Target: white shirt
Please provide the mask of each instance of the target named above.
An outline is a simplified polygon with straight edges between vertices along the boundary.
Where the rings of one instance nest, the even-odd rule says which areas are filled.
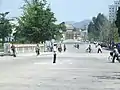
[[[100,45],[98,45],[98,49],[102,49]]]
[[[117,47],[116,49],[115,47],[114,52],[115,54],[119,54]]]
[[[56,46],[54,46],[53,49],[54,52],[58,51],[57,50]]]

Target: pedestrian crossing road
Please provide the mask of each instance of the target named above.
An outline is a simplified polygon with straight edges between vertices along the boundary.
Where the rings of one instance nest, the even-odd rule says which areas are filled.
[[[109,51],[107,51],[103,49],[103,53],[98,54],[97,52],[96,54],[96,49],[93,44],[93,47],[94,53],[88,53],[84,52],[87,45],[81,44],[79,49],[74,48],[73,45],[67,45],[67,52],[57,53],[57,60],[55,64],[51,63],[53,62],[53,53],[46,54],[42,53],[40,56],[36,56],[34,53],[26,54],[19,54],[16,58],[8,56],[4,57],[0,57],[0,90],[120,90],[120,65],[117,61],[114,64],[107,60],[108,54],[109,56]]]

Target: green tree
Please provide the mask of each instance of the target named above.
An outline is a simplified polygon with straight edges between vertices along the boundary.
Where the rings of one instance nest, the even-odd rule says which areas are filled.
[[[60,29],[64,32],[66,32],[66,29],[65,22],[63,22],[59,24],[59,29]]]
[[[97,17],[93,17],[92,22],[90,22],[90,24],[88,26],[88,37],[94,40],[105,41],[107,41],[110,29],[109,31],[109,22],[105,16],[103,14],[99,13]]]
[[[10,22],[12,19],[9,19],[5,17],[10,13],[8,12],[4,12],[6,13],[0,13],[0,37],[2,40],[2,46],[5,42],[5,38],[11,35],[12,31],[12,26]]]
[[[111,22],[110,32],[110,36],[109,36],[111,39],[111,41],[118,42],[119,42],[119,38],[118,27],[117,29],[116,25],[114,21],[112,24]]]
[[[120,8],[119,6],[117,13],[116,17],[117,15],[115,23],[118,29],[119,37],[120,35]]]
[[[22,34],[20,35],[23,36],[28,40],[31,42],[35,43],[39,43],[40,41],[43,42],[46,40],[51,40],[49,39],[56,38],[54,36],[59,33],[58,25],[53,24],[56,22],[56,17],[55,19],[54,14],[51,10],[46,0],[25,0],[25,5],[23,7],[23,15],[20,17],[18,23],[19,21],[19,27],[18,31],[15,32]]]

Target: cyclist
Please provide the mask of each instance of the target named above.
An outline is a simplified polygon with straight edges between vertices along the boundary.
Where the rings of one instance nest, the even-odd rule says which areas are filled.
[[[119,55],[119,54],[118,50],[116,46],[114,46],[113,54],[113,58],[112,63],[114,63],[115,62],[115,58],[118,58],[116,60],[119,60],[118,55]],[[119,61],[119,62],[120,62],[120,61]]]

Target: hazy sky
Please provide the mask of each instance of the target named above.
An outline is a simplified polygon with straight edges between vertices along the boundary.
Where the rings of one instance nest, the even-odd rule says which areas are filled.
[[[108,5],[113,4],[114,0],[48,0],[48,1],[51,5],[52,10],[55,14],[55,15],[59,22],[64,21],[80,21],[85,19],[89,19],[94,16],[96,16],[99,12],[104,13],[107,17],[108,15]],[[23,4],[23,0],[0,0],[0,11],[3,12],[7,11],[11,12],[10,15],[10,17],[15,17],[20,15],[21,14],[21,10],[19,9]]]

